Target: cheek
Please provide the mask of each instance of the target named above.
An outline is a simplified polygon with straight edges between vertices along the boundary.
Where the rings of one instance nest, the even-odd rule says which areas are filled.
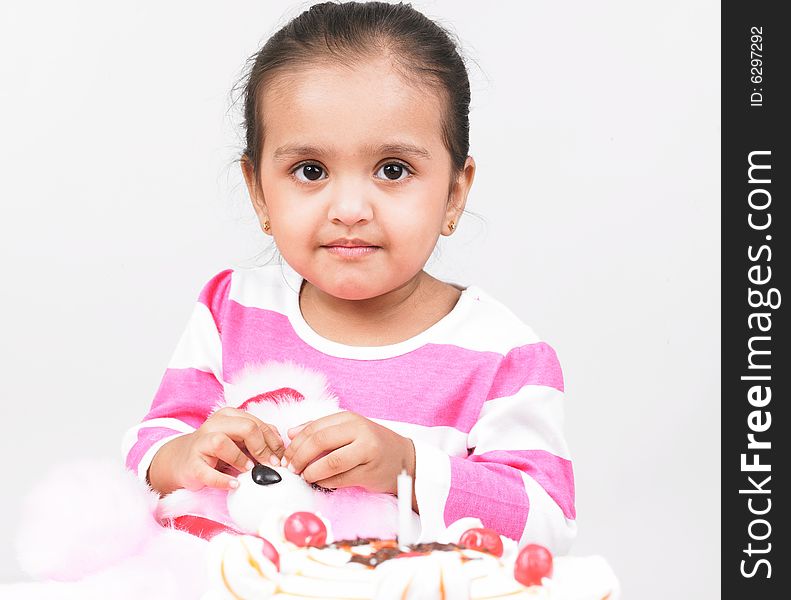
[[[295,192],[293,183],[285,176],[277,174],[270,177],[262,182],[262,190],[266,204],[271,214],[281,214],[290,212],[298,209],[301,205],[299,195]]]
[[[439,201],[437,194],[424,193],[419,195],[410,196],[408,200],[400,203],[397,209],[392,210],[382,216],[387,219],[384,225],[395,235],[403,240],[408,240],[415,244],[433,244],[440,232],[445,212],[443,203]]]
[[[292,194],[288,195],[274,193],[269,196],[267,203],[271,220],[276,226],[276,236],[282,240],[297,241],[306,241],[311,239],[308,234],[312,230],[315,218],[315,211],[311,212],[304,198],[297,197]]]

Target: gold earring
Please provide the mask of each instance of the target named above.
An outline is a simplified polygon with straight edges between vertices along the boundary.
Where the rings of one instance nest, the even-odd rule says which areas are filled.
[[[448,226],[451,232],[455,230],[455,223],[453,220],[449,222]]]
[[[264,231],[268,232],[270,229],[270,225],[269,220],[266,220],[263,227]]]

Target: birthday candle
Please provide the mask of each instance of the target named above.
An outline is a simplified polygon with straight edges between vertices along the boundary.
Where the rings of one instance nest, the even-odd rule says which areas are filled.
[[[399,545],[406,545],[414,542],[411,538],[412,500],[412,478],[403,468],[401,472],[397,477],[398,517],[398,541]]]

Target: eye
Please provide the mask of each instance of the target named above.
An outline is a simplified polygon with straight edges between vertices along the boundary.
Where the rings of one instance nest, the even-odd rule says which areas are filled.
[[[383,165],[376,173],[383,172],[384,174],[384,179],[395,182],[401,182],[407,179],[413,172],[405,165],[398,162],[390,162]]]
[[[314,182],[320,179],[321,175],[324,171],[324,168],[314,163],[301,163],[290,173],[296,178],[299,183],[307,183]]]

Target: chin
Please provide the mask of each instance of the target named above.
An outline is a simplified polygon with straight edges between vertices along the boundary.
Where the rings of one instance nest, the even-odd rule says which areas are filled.
[[[315,279],[306,278],[321,291],[336,298],[347,300],[365,300],[379,296],[389,291],[386,286],[376,285],[372,282],[372,277],[362,272],[359,277],[348,278],[334,277],[328,270],[328,275],[319,276]]]
[[[371,287],[355,286],[332,286],[330,289],[322,290],[336,298],[352,301],[370,299],[381,295],[387,291],[374,291],[369,288]]]

